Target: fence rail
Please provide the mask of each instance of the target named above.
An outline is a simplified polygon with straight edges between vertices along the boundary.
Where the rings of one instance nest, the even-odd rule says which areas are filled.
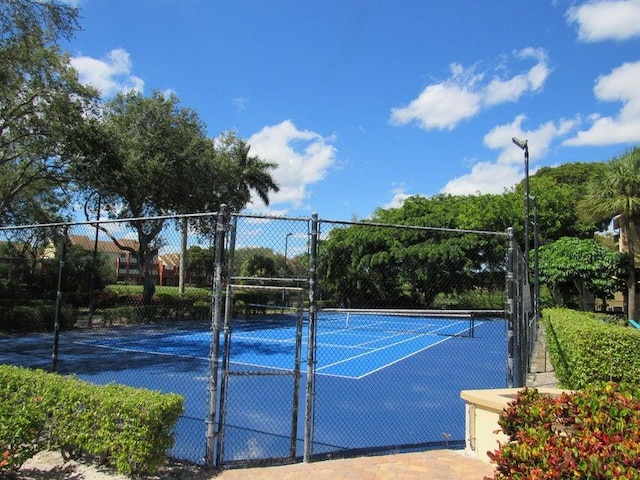
[[[95,383],[118,382],[183,394],[186,411],[176,428],[176,443],[170,454],[181,459],[218,466],[332,457],[390,450],[458,446],[464,441],[464,412],[459,390],[523,385],[536,333],[537,317],[533,314],[526,262],[511,232],[489,232],[408,225],[389,225],[310,218],[291,218],[235,214],[223,208],[218,212],[190,215],[0,227],[0,329],[13,333],[0,339],[0,361],[77,375]]]

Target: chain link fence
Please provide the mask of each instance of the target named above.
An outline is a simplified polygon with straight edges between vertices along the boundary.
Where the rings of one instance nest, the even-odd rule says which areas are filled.
[[[183,394],[186,410],[175,429],[176,441],[170,456],[213,466],[248,465],[437,447],[461,447],[464,442],[464,407],[459,390],[523,385],[536,332],[537,317],[532,313],[526,265],[511,232],[488,232],[327,220],[230,214],[225,211],[194,215],[0,228],[0,329],[9,334],[0,338],[0,362],[58,371],[101,384],[113,382]]]

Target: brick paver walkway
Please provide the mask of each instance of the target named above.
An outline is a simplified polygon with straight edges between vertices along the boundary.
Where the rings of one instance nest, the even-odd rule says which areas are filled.
[[[456,450],[438,450],[424,452],[323,461],[271,467],[266,467],[224,471],[215,476],[216,480],[417,480],[481,480],[486,477],[493,478],[494,466],[471,458]]]

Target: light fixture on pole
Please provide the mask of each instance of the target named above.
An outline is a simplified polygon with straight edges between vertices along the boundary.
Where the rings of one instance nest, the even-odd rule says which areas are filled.
[[[524,151],[525,171],[525,239],[525,253],[524,251],[526,265],[529,265],[529,234],[530,212],[529,180],[529,159],[528,140],[521,140],[516,137],[512,138],[513,143]]]

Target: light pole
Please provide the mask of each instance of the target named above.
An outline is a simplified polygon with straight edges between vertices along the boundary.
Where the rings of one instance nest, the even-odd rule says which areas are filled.
[[[522,313],[523,319],[522,331],[519,342],[520,359],[521,363],[519,370],[520,381],[522,382],[526,371],[528,371],[530,351],[528,345],[530,342],[530,329],[531,325],[530,318],[533,308],[531,300],[531,292],[529,282],[529,240],[530,206],[529,183],[529,153],[527,140],[521,140],[516,137],[512,137],[512,142],[517,146],[524,151],[525,173],[525,248],[524,256],[525,268],[525,282],[522,301],[523,307]]]
[[[529,159],[528,140],[521,140],[516,137],[512,138],[513,143],[524,151],[525,173],[525,250],[524,254],[525,258],[525,262],[528,268],[529,262],[529,233],[530,211],[529,181]]]

